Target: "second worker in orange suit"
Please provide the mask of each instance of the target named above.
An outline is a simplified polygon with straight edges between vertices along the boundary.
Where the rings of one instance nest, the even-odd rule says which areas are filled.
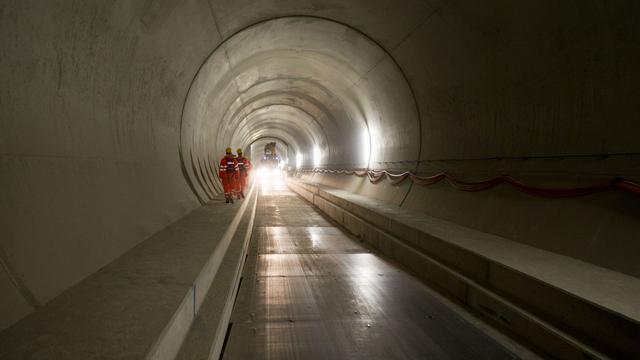
[[[227,147],[225,156],[220,160],[219,176],[221,180],[223,185],[226,203],[234,203],[233,195],[236,190],[237,185],[236,185],[238,177],[238,164],[232,153],[232,149]]]
[[[237,188],[237,192],[238,198],[242,197],[243,199],[245,196],[245,192],[248,186],[249,173],[252,168],[252,164],[248,158],[243,156],[243,152],[241,148],[237,148],[237,155],[238,155],[236,159],[238,164],[239,171],[238,175]]]

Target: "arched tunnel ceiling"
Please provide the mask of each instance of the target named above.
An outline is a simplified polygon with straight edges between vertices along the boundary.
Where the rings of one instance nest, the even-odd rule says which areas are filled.
[[[233,143],[237,137],[242,135],[251,136],[251,132],[258,129],[263,128],[269,129],[270,125],[277,123],[281,123],[291,130],[292,135],[301,135],[299,140],[306,141],[307,145],[311,145],[316,144],[320,146],[325,146],[328,142],[326,134],[320,126],[316,119],[303,109],[287,105],[270,105],[257,108],[241,119],[237,125],[233,127],[235,136],[230,137]]]
[[[220,153],[228,146],[243,147],[260,136],[290,137],[296,140],[290,144],[305,157],[305,166],[367,167],[370,161],[381,162],[402,158],[419,159],[419,121],[410,88],[402,74],[388,54],[374,42],[354,29],[329,20],[307,17],[288,17],[263,22],[245,29],[234,35],[217,48],[202,67],[193,83],[186,102],[182,126],[182,154],[193,153],[199,154]],[[373,69],[384,69],[384,76],[374,76]],[[313,158],[312,153],[321,153],[321,160]]]
[[[326,89],[315,82],[298,79],[291,79],[281,78],[258,83],[254,85],[235,100],[229,108],[219,126],[219,132],[225,132],[234,131],[235,125],[232,120],[237,121],[256,109],[272,105],[288,105],[295,108],[313,118],[326,138],[325,128],[334,128],[338,126],[336,118],[349,118],[339,99]],[[228,128],[222,126],[229,124]]]
[[[291,129],[284,124],[280,123],[273,123],[271,124],[267,124],[267,126],[253,130],[251,134],[250,133],[246,139],[242,139],[244,143],[249,144],[261,138],[268,137],[275,138],[279,138],[287,142],[292,147],[292,151],[303,154],[300,150],[301,143],[300,138],[296,136],[296,133],[291,131]]]

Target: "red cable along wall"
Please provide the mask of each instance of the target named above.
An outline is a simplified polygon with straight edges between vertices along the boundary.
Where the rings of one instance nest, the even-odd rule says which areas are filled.
[[[371,183],[376,184],[387,178],[393,185],[397,185],[409,179],[414,183],[421,186],[427,186],[435,184],[445,180],[452,186],[458,190],[472,192],[487,190],[501,183],[506,183],[514,187],[518,190],[533,196],[549,198],[567,198],[587,195],[609,190],[616,189],[631,193],[636,195],[640,195],[640,184],[618,177],[606,182],[601,182],[585,186],[566,188],[547,188],[531,186],[521,182],[507,175],[501,175],[484,180],[475,182],[468,182],[459,180],[452,176],[446,173],[439,173],[435,175],[426,177],[417,175],[410,171],[395,174],[385,170],[369,170],[365,169],[355,170],[346,170],[315,169],[306,171],[321,173],[352,175],[360,177],[367,177]]]

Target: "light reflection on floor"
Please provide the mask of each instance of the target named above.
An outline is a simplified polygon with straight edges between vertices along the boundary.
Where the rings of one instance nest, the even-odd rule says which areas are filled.
[[[262,167],[254,172],[253,176],[259,187],[262,196],[283,195],[295,195],[287,187],[285,181],[285,173],[279,169]]]
[[[223,359],[452,359],[456,358],[493,359],[513,358],[514,356],[464,320],[442,303],[421,283],[393,264],[385,260],[316,211],[312,206],[289,190],[281,173],[260,173],[256,177],[260,194],[255,226],[242,284],[232,318],[233,325]]]

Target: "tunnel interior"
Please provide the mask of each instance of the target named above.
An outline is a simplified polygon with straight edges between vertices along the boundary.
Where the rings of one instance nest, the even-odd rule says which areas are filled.
[[[385,163],[395,160],[419,158],[419,123],[415,102],[408,83],[393,58],[372,40],[357,30],[330,20],[311,17],[284,17],[259,23],[239,31],[217,47],[200,69],[189,90],[181,125],[181,153],[187,169],[198,169],[211,161],[210,154],[222,154],[227,146],[244,147],[261,138],[276,137],[290,144],[293,156],[301,155],[302,161],[294,166],[301,168],[367,168],[370,162]],[[200,170],[188,172],[192,183],[199,184],[195,194],[201,199],[212,193],[213,186]]]
[[[0,78],[4,87],[0,99],[0,224],[4,235],[0,239],[0,331],[5,330],[182,217],[219,197],[223,190],[216,169],[226,147],[241,148],[257,161],[267,142],[275,141],[285,164],[298,179],[391,204],[412,213],[432,217],[574,259],[637,279],[640,275],[637,240],[640,233],[640,203],[637,196],[618,190],[562,199],[535,197],[503,184],[484,191],[466,192],[444,182],[424,187],[409,181],[397,183],[317,170],[385,170],[398,173],[408,171],[423,176],[445,173],[467,183],[503,175],[540,188],[572,188],[622,178],[637,182],[640,177],[639,106],[638,97],[640,40],[639,5],[635,2],[560,2],[519,1],[458,2],[445,0],[353,1],[162,0],[133,2],[67,2],[3,1],[0,5]]]

